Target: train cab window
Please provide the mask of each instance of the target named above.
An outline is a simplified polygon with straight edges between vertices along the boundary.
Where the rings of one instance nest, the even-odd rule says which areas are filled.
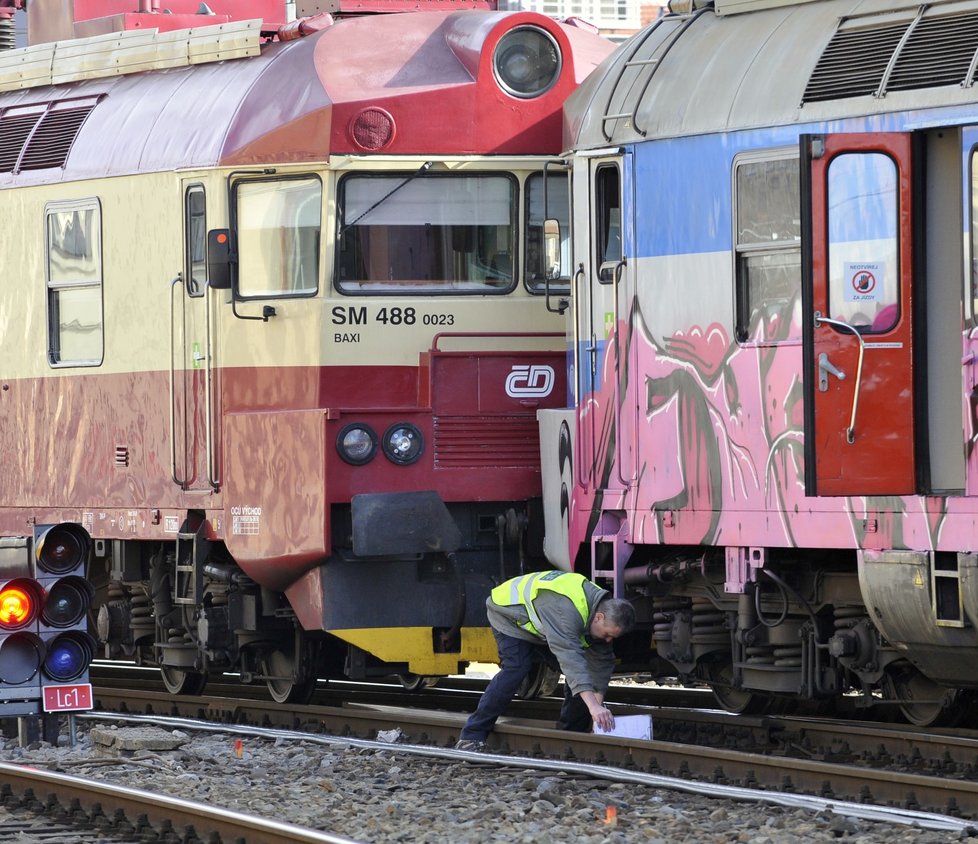
[[[571,246],[569,188],[566,174],[548,174],[547,179],[547,208],[544,207],[543,175],[538,173],[530,176],[526,184],[526,211],[525,276],[527,288],[533,293],[545,293],[544,238],[544,219],[556,220],[559,224],[559,255],[560,265],[557,278],[550,278],[550,293],[568,293],[570,278],[570,250]]]
[[[606,283],[613,281],[615,268],[622,260],[621,219],[621,181],[618,167],[614,164],[603,164],[598,167],[595,173],[594,229],[596,240],[596,250],[595,255],[597,262],[596,271],[601,282]]]
[[[894,328],[899,317],[898,286],[898,175],[896,163],[887,155],[880,153],[846,153],[836,157],[829,163],[827,196],[829,241],[828,258],[829,288],[828,305],[831,317],[845,322],[866,334],[882,333]]]
[[[238,252],[238,272],[237,295],[243,298],[264,298],[314,295],[318,289],[322,203],[322,183],[317,177],[299,177],[290,179],[243,181],[236,183],[234,190]]]
[[[969,290],[969,298],[971,302],[971,315],[972,324],[978,324],[978,150],[972,150],[970,172],[971,212],[970,273],[967,274]]]
[[[184,277],[188,296],[197,297],[204,295],[207,277],[205,197],[204,188],[199,185],[188,187],[185,195],[184,212],[185,242],[185,256]]]
[[[48,359],[51,366],[96,366],[101,364],[104,353],[100,205],[96,198],[81,201],[49,204],[45,207],[46,249],[45,260],[47,293]]]
[[[797,156],[759,159],[755,156],[745,156],[734,161],[735,177],[736,333],[739,342],[767,343],[799,340],[801,336],[800,198]]]
[[[335,285],[343,293],[452,294],[461,293],[506,293],[514,289],[517,263],[515,230],[516,182],[510,175],[466,175],[437,173],[397,175],[348,175],[340,182],[338,198],[339,212],[339,245]]]

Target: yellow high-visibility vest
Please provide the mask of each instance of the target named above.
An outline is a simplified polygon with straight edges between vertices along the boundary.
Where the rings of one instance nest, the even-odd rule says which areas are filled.
[[[589,615],[589,609],[583,584],[587,578],[576,572],[544,571],[521,576],[506,581],[491,590],[491,601],[500,606],[509,606],[520,605],[526,609],[529,619],[522,627],[533,635],[543,638],[539,630],[540,620],[533,606],[533,601],[541,589],[558,593],[568,598],[579,612],[586,628]],[[581,639],[582,646],[589,647],[583,633]]]

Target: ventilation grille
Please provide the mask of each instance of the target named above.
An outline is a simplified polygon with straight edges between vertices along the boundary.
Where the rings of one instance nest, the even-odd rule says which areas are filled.
[[[852,21],[842,23],[820,57],[810,78],[803,97],[804,103],[867,95],[884,96],[889,90],[905,90],[953,85],[970,86],[974,81],[974,61],[978,47],[978,12],[937,17],[919,16],[911,20],[874,26],[855,26]]]
[[[538,431],[534,416],[514,417],[435,417],[434,422],[434,463],[436,468],[538,468],[540,460]]]
[[[73,144],[84,122],[96,105],[96,100],[88,99],[54,103],[37,104],[26,107],[17,107],[0,112],[0,172],[13,172],[60,167],[64,166]]]

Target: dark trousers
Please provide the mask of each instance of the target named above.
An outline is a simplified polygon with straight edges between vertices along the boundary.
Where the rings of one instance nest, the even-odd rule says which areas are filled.
[[[484,741],[492,730],[496,721],[507,709],[521,683],[539,663],[554,659],[545,645],[538,645],[525,640],[509,636],[493,629],[497,644],[500,660],[500,670],[491,680],[481,698],[476,709],[468,719],[460,735],[460,739]],[[579,697],[571,694],[569,686],[565,685],[565,695],[557,725],[558,729],[562,729],[580,732],[589,732],[593,726],[588,708]]]

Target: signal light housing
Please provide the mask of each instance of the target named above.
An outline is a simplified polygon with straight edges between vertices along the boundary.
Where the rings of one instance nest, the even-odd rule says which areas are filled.
[[[43,646],[43,658],[39,678],[44,711],[91,708],[91,688],[89,682],[89,666],[96,653],[96,642],[88,632],[88,618],[95,592],[85,576],[92,543],[88,531],[74,522],[36,528],[34,547],[38,582],[44,589],[44,601],[38,622],[38,633]]]
[[[95,592],[85,575],[92,544],[88,532],[76,523],[36,526],[32,537],[9,537],[0,539],[0,703],[0,717],[39,715],[46,712],[79,710],[92,708],[92,693],[87,674],[98,645],[88,632],[88,618]]]

